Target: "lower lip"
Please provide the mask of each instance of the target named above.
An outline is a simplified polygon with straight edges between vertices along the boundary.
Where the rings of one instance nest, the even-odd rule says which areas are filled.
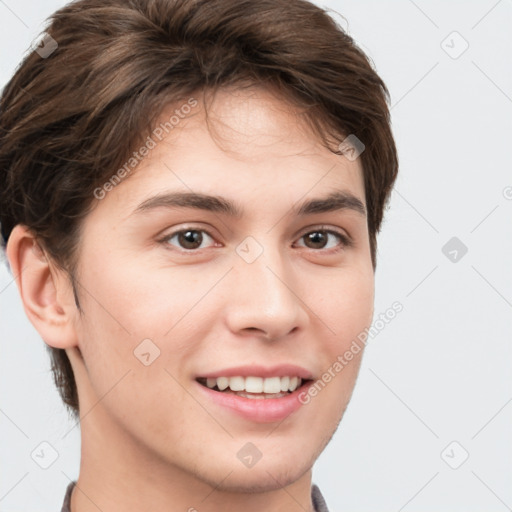
[[[196,381],[196,383],[208,399],[219,405],[234,411],[240,416],[246,419],[254,422],[267,423],[279,421],[283,420],[296,411],[303,405],[299,400],[299,395],[308,390],[313,381],[308,382],[286,396],[278,398],[251,399],[243,397],[230,393],[225,393],[213,390],[203,385]]]

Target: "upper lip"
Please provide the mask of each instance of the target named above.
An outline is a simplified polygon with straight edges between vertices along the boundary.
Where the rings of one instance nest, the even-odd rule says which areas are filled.
[[[259,365],[248,365],[233,367],[212,371],[200,375],[196,378],[209,378],[228,377],[241,376],[245,377],[250,376],[255,376],[264,378],[273,377],[297,376],[304,380],[314,379],[312,373],[304,368],[293,364],[283,364],[270,367]]]

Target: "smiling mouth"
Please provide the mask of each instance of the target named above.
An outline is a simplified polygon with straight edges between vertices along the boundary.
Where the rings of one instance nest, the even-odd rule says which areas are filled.
[[[256,399],[275,399],[288,396],[306,386],[313,380],[311,379],[302,379],[298,377],[273,377],[264,379],[260,377],[244,377],[238,376],[236,377],[202,378],[200,377],[196,379],[200,384],[212,391],[227,394],[231,394],[245,398]]]

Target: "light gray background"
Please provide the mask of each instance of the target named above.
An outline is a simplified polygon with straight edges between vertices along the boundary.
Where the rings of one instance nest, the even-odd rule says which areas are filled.
[[[315,466],[313,480],[320,486],[331,511],[465,511],[501,512],[512,508],[512,379],[511,375],[512,251],[512,179],[510,150],[512,146],[512,1],[335,1],[315,3],[333,8],[347,19],[335,16],[369,55],[391,91],[393,125],[400,156],[400,174],[380,240],[377,274],[376,317],[398,299],[405,309],[369,343],[355,391],[339,430]],[[58,511],[69,479],[78,477],[79,432],[68,419],[53,386],[43,342],[25,317],[13,278],[3,265],[0,271],[0,388],[0,511]],[[43,28],[44,18],[66,2],[58,1],[0,0],[0,85],[5,85],[26,49]],[[51,442],[60,456],[50,468],[43,471],[29,455],[43,441]],[[454,236],[469,248],[467,254],[453,263],[441,249]],[[450,467],[459,464],[466,450],[470,456],[457,470]]]

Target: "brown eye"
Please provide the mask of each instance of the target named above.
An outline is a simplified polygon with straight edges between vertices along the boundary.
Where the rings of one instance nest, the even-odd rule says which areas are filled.
[[[328,237],[325,231],[316,231],[303,236],[306,242],[306,246],[310,248],[316,249],[320,249],[324,248],[328,241]]]
[[[174,233],[164,239],[165,242],[170,243],[170,245],[176,245],[170,242],[175,238],[178,244],[178,248],[190,251],[192,251],[203,248],[205,247],[201,247],[204,240],[208,238],[212,238],[206,231],[198,229],[184,229],[186,230],[181,230]]]
[[[350,245],[348,238],[344,235],[333,230],[317,229],[318,230],[311,231],[303,235],[300,239],[305,241],[305,246],[310,249],[325,250],[337,250]],[[336,238],[339,241],[336,243]]]

